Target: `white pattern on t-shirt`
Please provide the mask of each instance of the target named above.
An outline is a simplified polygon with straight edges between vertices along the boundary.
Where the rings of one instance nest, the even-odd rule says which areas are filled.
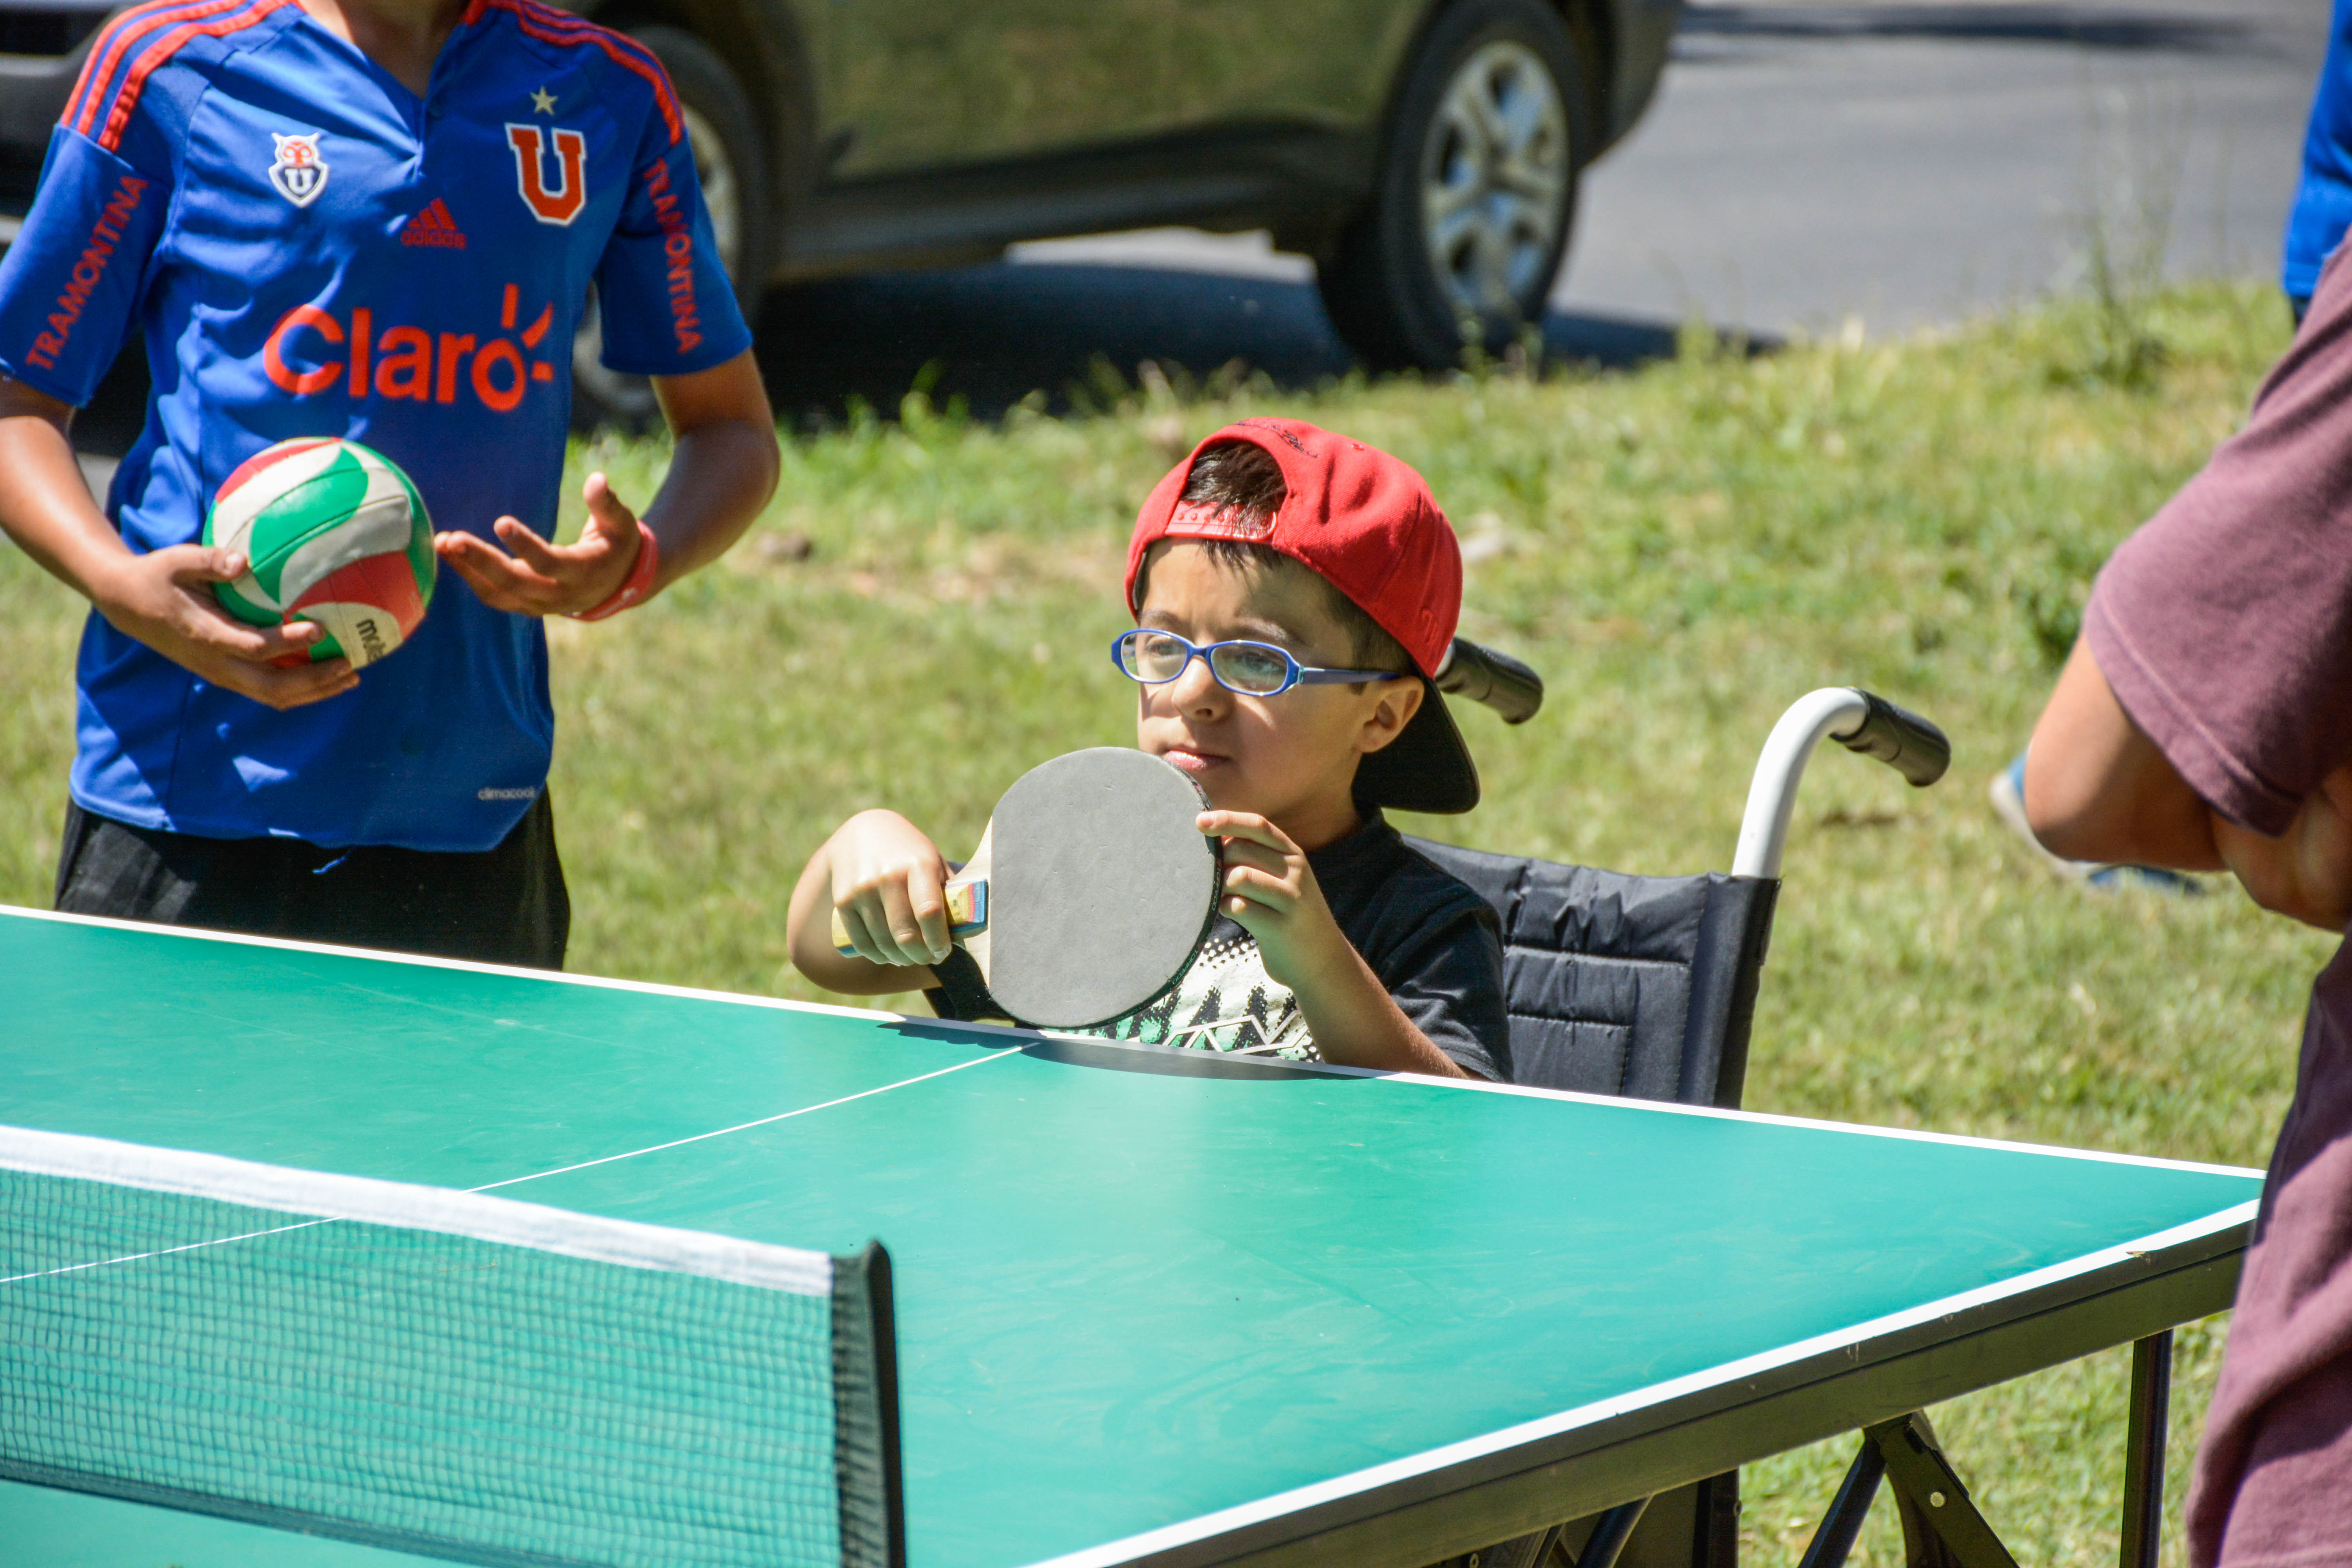
[[[1172,990],[1157,1001],[1108,1024],[1080,1032],[1107,1038],[1307,1060],[1322,1060],[1290,989],[1267,976],[1255,940],[1244,932],[1207,942]]]

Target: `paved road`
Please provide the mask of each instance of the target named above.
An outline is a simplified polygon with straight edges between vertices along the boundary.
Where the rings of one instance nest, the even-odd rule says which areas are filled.
[[[2078,281],[2093,215],[2131,252],[2160,237],[2169,269],[2273,274],[2327,24],[2328,0],[2074,0],[2071,3],[1693,5],[1656,106],[1633,136],[1594,172],[1559,302],[1564,308],[1676,317],[1692,311],[1767,331],[1832,326],[1850,311],[1889,329],[1945,320]],[[2146,221],[2168,204],[2168,222]]]

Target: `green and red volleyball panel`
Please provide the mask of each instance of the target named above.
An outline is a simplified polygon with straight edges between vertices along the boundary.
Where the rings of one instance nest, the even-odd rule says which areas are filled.
[[[215,585],[217,596],[228,613],[254,626],[312,620],[327,632],[308,652],[313,661],[345,656],[359,668],[395,651],[419,626],[432,597],[436,568],[429,515],[415,487],[396,464],[362,444],[331,437],[279,441],[239,466],[221,485],[205,521],[205,543],[244,552],[248,570],[235,581]]]

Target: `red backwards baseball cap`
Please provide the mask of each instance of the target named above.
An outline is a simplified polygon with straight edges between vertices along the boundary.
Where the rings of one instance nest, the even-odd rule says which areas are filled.
[[[1458,543],[1450,525],[1417,471],[1386,452],[1297,420],[1255,417],[1226,426],[1205,438],[1154,488],[1141,508],[1128,554],[1124,593],[1131,614],[1139,610],[1137,594],[1141,565],[1150,546],[1160,539],[1226,540],[1263,546],[1298,562],[1342,593],[1404,648],[1424,685],[1423,702],[1399,739],[1359,763],[1356,794],[1370,803],[1413,811],[1458,814],[1474,808],[1481,794],[1475,769],[1442,697],[1430,682],[1450,652],[1459,616],[1463,578]],[[1226,507],[1181,500],[1193,463],[1208,447],[1236,442],[1260,447],[1275,459],[1286,480],[1286,495],[1272,516],[1252,516]]]

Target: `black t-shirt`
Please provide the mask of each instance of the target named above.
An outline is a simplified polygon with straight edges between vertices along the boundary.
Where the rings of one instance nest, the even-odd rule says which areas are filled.
[[[1410,1020],[1458,1066],[1481,1078],[1507,1081],[1510,1069],[1498,917],[1473,889],[1410,848],[1376,809],[1366,807],[1360,828],[1307,858],[1339,927]],[[1108,1038],[1321,1060],[1289,991],[1266,975],[1254,940],[1238,922],[1220,914],[1185,976],[1160,1000],[1089,1033]],[[938,1016],[971,1021],[1004,1018],[967,953],[959,948],[934,971],[942,984],[925,993]]]

